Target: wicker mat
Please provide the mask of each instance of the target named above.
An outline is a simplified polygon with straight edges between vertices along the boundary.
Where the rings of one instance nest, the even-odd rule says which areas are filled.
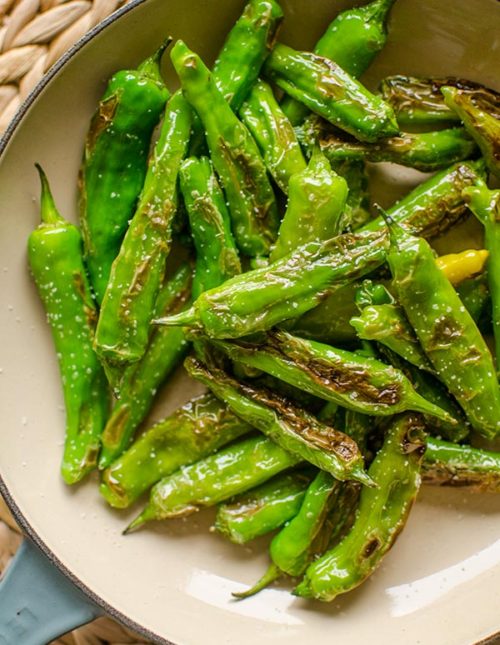
[[[4,131],[19,106],[43,75],[64,52],[91,28],[123,4],[127,0],[0,0],[0,133]],[[147,642],[109,619],[102,618],[63,637],[54,643],[58,645],[121,645]],[[6,567],[22,540],[19,530],[0,497],[0,574]]]

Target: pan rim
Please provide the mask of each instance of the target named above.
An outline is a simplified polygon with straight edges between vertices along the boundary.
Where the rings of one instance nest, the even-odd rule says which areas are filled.
[[[88,598],[96,605],[104,610],[104,612],[124,625],[150,640],[162,645],[178,645],[155,633],[131,619],[111,605],[79,579],[57,556],[52,549],[40,537],[18,506],[0,472],[0,492],[13,516],[25,534],[42,552],[56,568],[60,571]],[[91,29],[61,56],[37,84],[20,106],[0,140],[0,161],[17,128],[22,124],[25,116],[38,97],[65,65],[92,40],[123,15],[127,14],[148,0],[131,0],[126,4],[115,11]]]

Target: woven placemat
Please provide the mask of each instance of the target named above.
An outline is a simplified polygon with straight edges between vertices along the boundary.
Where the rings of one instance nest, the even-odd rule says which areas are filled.
[[[45,73],[65,51],[90,29],[128,0],[0,0],[0,133],[4,131],[21,103]],[[143,644],[148,642],[107,618],[102,618],[55,641],[55,645],[108,645]],[[22,541],[22,535],[0,496],[0,576]]]

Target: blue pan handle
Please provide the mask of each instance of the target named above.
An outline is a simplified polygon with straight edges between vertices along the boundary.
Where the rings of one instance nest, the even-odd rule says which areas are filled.
[[[16,554],[0,584],[0,645],[20,644],[25,645],[45,645],[58,637],[79,626],[89,622],[103,613],[100,609],[78,589],[50,561],[27,537]]]

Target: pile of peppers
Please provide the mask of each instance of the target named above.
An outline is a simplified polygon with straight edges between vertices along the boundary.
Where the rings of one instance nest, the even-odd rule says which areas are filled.
[[[215,505],[215,532],[239,545],[269,533],[269,566],[254,586],[237,597],[247,597],[282,577],[295,580],[295,595],[328,601],[359,586],[378,567],[404,527],[421,484],[463,486],[480,491],[500,492],[500,455],[487,444],[500,435],[500,191],[489,188],[491,175],[500,176],[500,94],[465,79],[390,76],[371,92],[359,79],[386,43],[394,0],[375,0],[336,16],[311,52],[298,51],[278,40],[283,13],[278,0],[248,0],[211,69],[182,41],[166,41],[134,70],[120,70],[111,78],[89,126],[79,176],[80,227],[61,217],[41,167],[41,223],[28,238],[29,264],[50,324],[59,361],[66,408],[66,438],[61,471],[66,484],[75,484],[98,468],[102,496],[114,509],[125,509],[147,494],[144,508],[124,532],[129,533],[154,520],[182,517]],[[370,200],[368,165],[387,161],[433,174],[384,211]],[[183,362],[186,373],[207,389],[150,428],[144,422],[153,404],[167,395],[170,374]],[[476,218],[485,246],[437,256],[433,244],[465,218]],[[168,48],[181,88],[171,95],[159,68]]]

